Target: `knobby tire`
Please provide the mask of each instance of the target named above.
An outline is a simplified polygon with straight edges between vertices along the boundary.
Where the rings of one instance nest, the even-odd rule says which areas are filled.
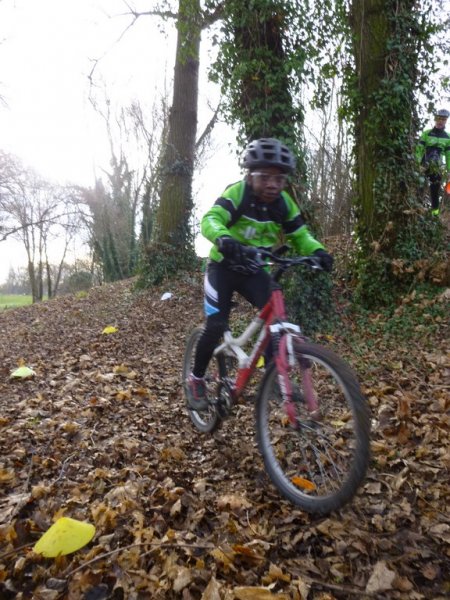
[[[221,419],[213,405],[203,411],[196,411],[191,409],[188,404],[187,380],[193,368],[196,350],[198,342],[203,332],[204,328],[200,326],[194,329],[190,334],[186,343],[182,372],[184,396],[190,419],[196,428],[203,433],[210,433],[216,430],[221,424]],[[208,390],[208,395],[214,397],[217,384],[215,374],[217,371],[217,364],[216,360],[212,359],[205,374],[205,379]]]
[[[327,348],[294,339],[295,366],[290,370],[289,377],[295,391],[294,404],[297,415],[297,425],[290,423],[284,408],[278,383],[278,373],[273,363],[266,373],[259,390],[256,405],[256,427],[258,444],[269,476],[280,493],[291,502],[308,513],[323,515],[339,509],[352,499],[365,478],[370,458],[370,413],[367,401],[361,392],[356,376],[344,361]],[[321,418],[312,419],[304,400],[303,381],[305,364],[310,366],[313,383],[321,411]]]

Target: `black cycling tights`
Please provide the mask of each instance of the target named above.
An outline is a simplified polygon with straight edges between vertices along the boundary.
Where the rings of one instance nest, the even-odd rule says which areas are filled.
[[[440,189],[441,187],[442,175],[433,173],[428,175],[430,184],[430,198],[433,211],[434,210],[439,208]]]
[[[205,311],[207,315],[205,329],[198,343],[193,372],[196,377],[203,377],[214,350],[228,325],[233,293],[237,292],[257,308],[262,308],[268,301],[271,291],[271,282],[269,274],[262,270],[253,275],[245,275],[237,273],[216,262],[210,261],[205,276]]]

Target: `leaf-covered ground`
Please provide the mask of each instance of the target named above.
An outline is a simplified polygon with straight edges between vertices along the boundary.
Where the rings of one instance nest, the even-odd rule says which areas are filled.
[[[342,313],[343,330],[322,340],[346,357],[357,371],[373,411],[373,457],[367,481],[351,505],[325,518],[312,518],[282,500],[266,476],[254,440],[252,403],[237,406],[233,417],[215,435],[200,435],[191,425],[183,404],[180,375],[185,338],[191,328],[203,320],[201,276],[158,290],[134,292],[131,281],[95,288],[85,298],[63,297],[44,304],[0,312],[0,599],[155,599],[172,598],[218,600],[275,598],[321,600],[356,598],[441,600],[450,596],[450,516],[449,373],[448,320],[441,316],[448,307],[448,293],[429,300],[411,295],[395,316],[397,329],[391,335],[382,315],[373,315],[362,325]],[[95,538],[81,550],[56,560],[33,553],[34,543],[60,515],[88,521],[96,526]],[[37,373],[32,379],[16,380],[9,377],[21,359]],[[421,318],[401,336],[401,317],[411,304]],[[101,333],[110,324],[119,331],[109,335]],[[174,296],[164,302],[160,296],[168,289]]]

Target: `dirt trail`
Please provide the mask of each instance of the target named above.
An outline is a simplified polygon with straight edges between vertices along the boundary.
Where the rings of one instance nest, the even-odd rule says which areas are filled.
[[[229,420],[214,436],[202,436],[191,427],[182,402],[180,373],[185,337],[194,324],[202,322],[202,288],[200,276],[148,292],[133,292],[131,280],[94,289],[85,298],[63,297],[47,303],[0,313],[0,598],[182,599],[284,598],[318,600],[357,598],[443,599],[450,592],[449,441],[449,400],[444,375],[449,366],[443,338],[436,339],[434,349],[409,347],[399,354],[402,365],[381,367],[365,390],[374,412],[373,462],[366,485],[352,504],[338,514],[314,520],[281,499],[265,475],[254,441],[252,405],[237,406],[237,418]],[[98,533],[86,548],[58,560],[46,559],[31,552],[33,544],[58,515],[93,522]],[[8,377],[20,359],[36,371],[35,378],[14,382]],[[119,331],[109,335],[101,333],[110,324]],[[173,292],[171,300],[161,301],[163,291]]]

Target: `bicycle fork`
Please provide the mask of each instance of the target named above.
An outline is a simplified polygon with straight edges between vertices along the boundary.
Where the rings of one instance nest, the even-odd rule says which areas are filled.
[[[310,420],[320,421],[321,415],[318,399],[314,389],[311,365],[308,360],[297,356],[294,347],[294,339],[301,331],[297,331],[294,333],[288,332],[283,334],[277,341],[277,351],[275,357],[279,383],[286,413],[291,424],[294,428],[298,428],[299,424],[298,419],[298,413],[294,399],[294,390],[289,375],[290,371],[299,363],[304,399]]]

